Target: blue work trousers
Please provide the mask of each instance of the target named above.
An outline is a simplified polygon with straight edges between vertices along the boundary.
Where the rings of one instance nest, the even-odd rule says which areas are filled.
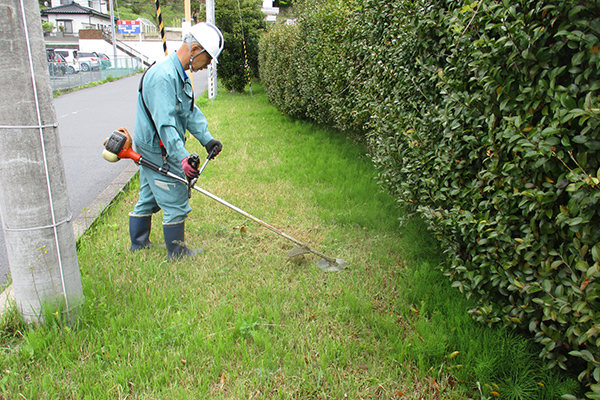
[[[164,211],[163,224],[171,224],[183,221],[191,210],[189,205],[188,188],[185,184],[170,177],[161,174],[147,167],[140,166],[140,189],[139,200],[134,209],[133,214],[139,216],[150,215],[157,212],[161,209]],[[180,162],[169,158],[168,163],[170,172],[185,178]],[[143,158],[160,166],[163,165],[163,160],[161,155],[152,153],[144,152]]]

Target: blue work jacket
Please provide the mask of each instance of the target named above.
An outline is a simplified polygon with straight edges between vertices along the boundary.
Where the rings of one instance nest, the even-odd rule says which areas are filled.
[[[161,154],[157,130],[166,149],[168,157],[175,159],[178,163],[190,154],[185,148],[185,133],[187,129],[204,146],[213,138],[207,128],[208,123],[204,115],[196,105],[192,106],[193,96],[191,84],[175,52],[164,60],[152,66],[146,73],[143,83],[142,93],[138,93],[136,121],[134,140],[135,150],[144,156],[144,152]],[[145,101],[146,107],[150,111],[152,120],[147,114],[141,98],[142,94]]]

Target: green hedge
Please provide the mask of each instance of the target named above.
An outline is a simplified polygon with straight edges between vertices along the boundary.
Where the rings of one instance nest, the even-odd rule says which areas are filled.
[[[445,271],[455,286],[478,303],[470,313],[481,322],[522,328],[532,332],[549,366],[581,371],[580,379],[590,384],[589,398],[600,398],[600,156],[600,1],[439,1],[309,0],[296,24],[275,26],[260,42],[260,74],[271,101],[289,115],[309,118],[363,138],[368,144],[382,184],[410,212],[422,214],[440,240],[450,259]]]

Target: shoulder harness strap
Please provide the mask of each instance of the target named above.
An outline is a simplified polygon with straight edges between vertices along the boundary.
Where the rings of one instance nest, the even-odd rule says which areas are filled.
[[[168,170],[168,165],[167,161],[168,157],[166,149],[162,142],[158,133],[158,130],[144,99],[143,92],[143,84],[144,78],[149,69],[156,63],[154,62],[148,68],[144,73],[141,78],[138,90],[140,94],[143,106],[146,114],[151,121],[158,139],[161,150],[164,165],[162,166]]]

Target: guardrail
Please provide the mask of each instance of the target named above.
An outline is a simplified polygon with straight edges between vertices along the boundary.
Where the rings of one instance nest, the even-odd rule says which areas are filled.
[[[140,59],[142,63],[146,66],[150,66],[151,64],[148,57],[136,49],[120,41],[116,41],[116,47],[119,49],[132,57]]]
[[[64,90],[85,85],[89,83],[103,81],[110,76],[116,78],[132,74],[145,67],[140,58],[124,57],[110,58],[111,65],[96,70],[82,71],[71,74],[65,73],[52,67],[49,62],[50,81],[53,92],[59,90]]]
[[[121,41],[115,40],[115,45],[118,49],[130,56],[135,58],[139,58],[145,66],[150,66],[149,58],[145,55],[136,49],[128,45]],[[113,43],[112,33],[106,29],[102,31],[102,36],[105,41],[112,45]]]

